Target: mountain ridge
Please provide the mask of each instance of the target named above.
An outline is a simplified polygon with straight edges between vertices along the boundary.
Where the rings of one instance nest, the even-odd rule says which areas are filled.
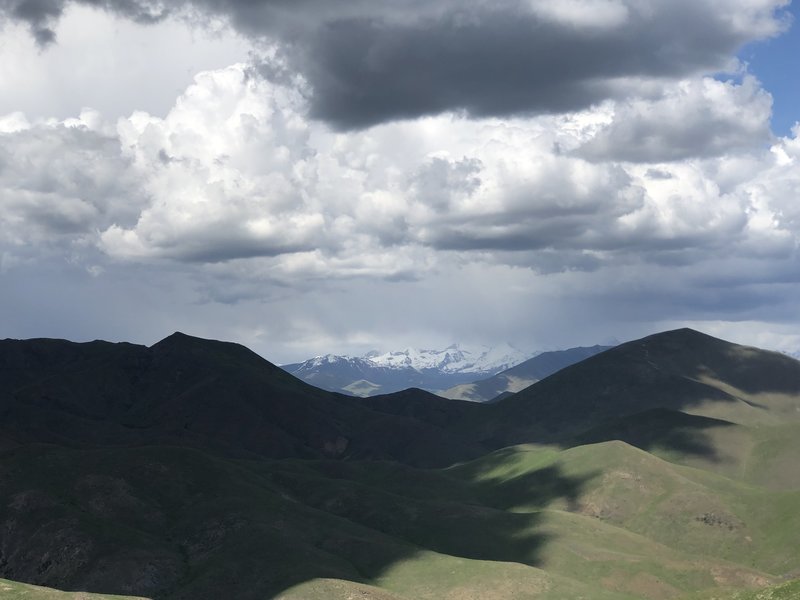
[[[358,596],[383,600],[461,598],[540,600],[583,598],[601,600],[722,598],[783,581],[800,573],[800,362],[782,355],[730,343],[692,331],[675,330],[632,341],[569,366],[500,402],[481,404],[445,399],[417,388],[361,399],[313,388],[240,345],[175,334],[152,346],[39,340],[0,343],[0,446],[0,552],[0,585],[23,594],[40,593],[13,582],[104,594],[114,593],[160,600],[215,600],[220,597],[317,600]]]

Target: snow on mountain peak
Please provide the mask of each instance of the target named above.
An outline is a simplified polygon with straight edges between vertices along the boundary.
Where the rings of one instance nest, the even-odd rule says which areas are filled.
[[[343,363],[349,363],[360,362],[362,359],[355,358],[350,356],[327,354],[325,355],[317,356],[301,363],[299,368],[303,370],[318,368],[328,365],[339,365]]]
[[[529,355],[507,344],[496,347],[483,346],[466,348],[455,343],[442,350],[436,350],[408,348],[402,351],[397,351],[382,353],[374,351],[366,354],[363,358],[378,366],[390,368],[413,368],[417,370],[435,369],[447,373],[475,372],[480,373],[496,372],[513,366],[527,359]]]

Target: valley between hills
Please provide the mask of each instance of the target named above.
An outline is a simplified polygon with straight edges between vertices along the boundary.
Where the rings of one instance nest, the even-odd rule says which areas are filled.
[[[415,388],[364,399],[314,388],[240,345],[175,334],[150,347],[106,342],[75,343],[48,339],[0,341],[0,598],[12,600],[188,599],[375,600],[455,599],[742,600],[800,598],[800,361],[778,353],[737,345],[688,329],[660,333],[594,354],[494,403],[446,399]]]

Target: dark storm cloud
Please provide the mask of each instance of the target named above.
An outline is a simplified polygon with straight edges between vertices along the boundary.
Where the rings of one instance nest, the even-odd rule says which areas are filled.
[[[27,23],[34,38],[39,46],[44,47],[56,41],[55,26],[70,2],[63,0],[0,0],[0,14]],[[80,4],[104,9],[141,23],[155,23],[165,18],[172,12],[168,4],[155,1],[141,0],[82,0]]]
[[[3,0],[0,6],[8,16],[26,22],[30,25],[31,33],[39,46],[45,46],[55,40],[55,34],[51,26],[62,14],[64,6],[63,0],[23,0],[19,2],[12,0]]]
[[[738,33],[720,28],[715,15],[700,4],[660,11],[657,20],[634,14],[624,27],[595,31],[549,22],[534,14],[509,7],[491,10],[483,9],[464,23],[457,13],[410,24],[397,24],[377,19],[356,19],[322,24],[303,51],[301,67],[313,86],[312,114],[343,128],[360,128],[384,121],[455,110],[477,117],[562,112],[585,108],[602,100],[635,91],[635,83],[624,78],[671,78],[722,66],[733,50],[745,40]]]
[[[341,128],[361,128],[386,121],[459,110],[476,117],[562,112],[586,107],[599,101],[649,89],[658,81],[723,68],[733,52],[746,41],[773,33],[779,28],[772,13],[782,2],[734,0],[722,6],[715,0],[590,1],[552,6],[544,2],[515,0],[426,3],[412,0],[388,3],[317,0],[286,1],[210,0],[151,2],[131,0],[82,1],[139,21],[156,21],[170,14],[226,18],[241,32],[253,38],[282,41],[291,67],[305,75],[313,90],[311,114]],[[42,45],[52,39],[52,25],[66,7],[64,0],[0,0],[0,9],[13,18],[27,22]]]

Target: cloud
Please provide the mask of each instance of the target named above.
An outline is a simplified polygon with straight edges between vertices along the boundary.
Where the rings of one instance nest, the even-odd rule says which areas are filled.
[[[771,96],[761,88],[753,77],[745,76],[743,82],[737,85],[731,81],[722,82],[708,77],[683,81],[667,90],[663,97],[654,100],[637,98],[619,102],[616,106],[611,121],[578,150],[578,154],[592,160],[611,160],[637,162],[657,162],[674,161],[697,157],[719,156],[743,148],[747,149],[770,140]]]
[[[129,169],[129,163],[122,155],[118,139],[100,126],[99,115],[91,111],[84,111],[80,117],[61,122],[49,121],[31,125],[23,115],[16,114],[0,119],[0,206],[0,246],[13,247],[16,252],[30,253],[33,249],[74,247],[92,243],[95,232],[115,222],[128,223],[137,216],[144,199],[137,193],[137,181]]]
[[[312,114],[341,128],[360,128],[388,120],[459,110],[475,117],[561,113],[584,109],[605,99],[656,93],[664,81],[727,68],[732,53],[747,40],[777,33],[781,26],[772,11],[784,2],[736,2],[722,11],[716,2],[570,2],[555,10],[551,3],[509,1],[490,4],[475,2],[457,6],[415,19],[378,14],[324,21],[298,43],[296,65],[313,86]],[[743,11],[736,20],[726,16],[727,11]]]
[[[241,66],[200,74],[163,120],[140,112],[118,122],[120,141],[152,200],[131,228],[116,223],[101,234],[101,247],[113,257],[165,257],[188,261],[213,262],[252,256],[272,256],[314,249],[321,241],[323,218],[304,191],[311,181],[304,178],[303,165],[308,156],[308,126],[298,111],[303,101],[294,89],[268,85]]]
[[[24,110],[29,120],[56,118],[61,120],[79,113],[85,107],[91,107],[110,120],[130,115],[135,109],[162,116],[172,107],[176,98],[192,81],[198,71],[224,67],[235,62],[247,60],[253,45],[221,24],[210,23],[205,29],[191,28],[173,19],[152,25],[143,25],[120,19],[98,7],[70,4],[57,24],[58,43],[44,50],[36,46],[26,28],[21,23],[0,23],[0,115]]]
[[[691,320],[787,321],[797,289],[800,213],[793,200],[800,192],[800,133],[763,144],[769,101],[754,80],[732,83],[702,78],[684,79],[649,100],[609,100],[587,109],[562,114],[506,118],[471,118],[459,112],[385,123],[357,131],[339,131],[312,117],[313,88],[275,56],[272,82],[244,63],[199,74],[162,117],[140,111],[111,123],[92,110],[70,119],[40,120],[16,112],[0,118],[0,271],[4,286],[42,295],[51,281],[69,290],[69,298],[88,307],[62,307],[52,314],[81,323],[92,319],[92,296],[112,295],[118,307],[96,307],[105,328],[123,313],[140,325],[113,325],[119,337],[157,335],[180,326],[201,334],[246,341],[277,359],[276,340],[301,340],[302,348],[287,341],[281,351],[303,359],[307,350],[326,351],[339,339],[357,353],[393,336],[404,343],[447,343],[471,332],[476,342],[504,339],[521,343],[535,335],[559,345],[648,333],[660,322]],[[686,141],[684,155],[638,153],[647,161],[629,160],[617,150],[621,142],[646,150],[649,135]],[[698,122],[698,115],[709,115],[712,135],[694,138],[685,124]],[[43,299],[24,314],[29,324],[48,303]],[[585,154],[597,139],[605,140],[605,151]],[[50,324],[71,337],[77,326]],[[621,130],[623,116],[637,126]],[[211,320],[229,323],[212,330]]]
[[[102,7],[138,22],[154,22],[173,16],[203,23],[222,18],[256,42],[270,40],[281,45],[293,71],[302,74],[312,88],[311,115],[341,129],[358,129],[388,121],[457,111],[476,117],[561,113],[585,109],[604,100],[657,93],[670,81],[728,68],[731,55],[745,42],[778,34],[786,25],[785,0],[576,0],[557,4],[535,0],[485,0],[425,2],[414,0],[386,3],[351,0],[333,3],[326,0],[301,0],[290,5],[274,0],[257,3],[242,0],[150,1],[107,0]],[[10,17],[28,23],[41,45],[53,40],[53,25],[67,7],[65,0],[2,0],[0,10]]]
[[[460,260],[521,266],[545,273],[572,270],[597,270],[613,263],[687,265],[727,255],[786,259],[796,247],[800,214],[789,201],[798,191],[797,138],[777,140],[771,151],[762,148],[764,114],[755,114],[738,128],[722,124],[681,160],[638,152],[647,163],[619,162],[619,116],[635,107],[649,118],[636,120],[622,141],[647,145],[647,126],[661,127],[664,113],[676,123],[691,123],[698,112],[716,110],[730,120],[770,104],[752,79],[739,86],[707,79],[683,82],[654,104],[613,103],[569,115],[511,119],[469,119],[452,114],[387,124],[356,132],[337,132],[309,117],[308,87],[302,77],[271,83],[242,64],[200,74],[163,119],[139,111],[109,128],[96,113],[86,112],[78,119],[29,125],[22,114],[0,119],[5,128],[0,185],[9,209],[3,217],[5,238],[14,245],[60,239],[93,246],[111,259],[134,262],[165,261],[218,267],[206,272],[235,274],[236,278],[282,281],[362,277],[414,280],[429,275],[457,254]],[[728,130],[728,153],[722,154],[717,137]],[[598,151],[598,139],[604,140],[607,157]],[[581,155],[594,147],[591,161]],[[667,137],[671,127],[657,129]]]

